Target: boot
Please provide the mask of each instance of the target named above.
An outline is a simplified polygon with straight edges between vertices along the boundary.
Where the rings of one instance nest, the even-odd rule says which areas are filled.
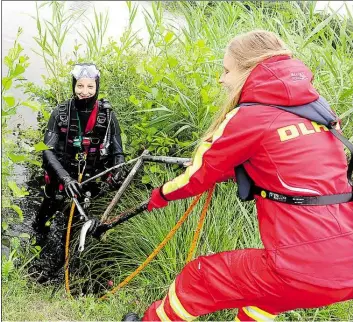
[[[33,228],[36,234],[47,235],[49,231],[49,227],[46,226],[46,222],[52,217],[56,209],[55,210],[54,200],[51,198],[44,198],[44,199],[38,211],[32,224],[32,228]]]
[[[122,321],[138,321],[136,322],[142,321],[140,317],[135,313],[129,312],[131,313],[127,313],[124,317],[123,315]]]

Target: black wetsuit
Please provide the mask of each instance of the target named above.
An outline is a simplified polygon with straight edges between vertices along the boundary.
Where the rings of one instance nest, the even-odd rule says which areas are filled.
[[[44,199],[36,216],[33,226],[37,233],[37,241],[42,247],[45,246],[48,251],[42,251],[41,257],[46,265],[51,267],[39,268],[44,271],[47,270],[53,272],[60,269],[63,264],[63,248],[67,218],[67,214],[61,213],[65,204],[63,201],[67,197],[64,191],[59,191],[59,187],[63,177],[70,176],[74,179],[78,180],[78,170],[75,150],[71,143],[71,148],[65,148],[70,145],[67,141],[72,141],[72,131],[69,131],[71,124],[75,123],[73,119],[78,117],[82,129],[85,129],[93,109],[86,106],[78,108],[75,105],[75,100],[72,99],[61,104],[55,108],[50,117],[44,138],[44,142],[50,149],[43,152],[43,167],[51,182],[46,182]],[[125,161],[123,152],[120,127],[115,113],[109,108],[109,120],[107,119],[105,124],[107,126],[100,132],[95,131],[96,124],[91,132],[83,133],[85,138],[95,137],[100,139],[99,147],[104,138],[109,127],[110,130],[108,152],[105,157],[101,157],[98,149],[95,158],[91,159],[87,158],[87,163],[84,180],[114,165],[119,164]],[[63,125],[60,117],[63,113],[63,106],[67,106],[67,112],[70,107],[70,121],[66,128],[66,133],[63,133]],[[84,191],[89,190],[94,198],[100,191],[100,185],[94,182],[84,186]],[[47,223],[56,213],[55,220],[50,221],[60,228],[51,229]],[[107,113],[101,110],[101,114],[97,114],[96,125],[98,122],[98,118],[103,116]],[[100,106],[108,101],[99,102]],[[67,153],[62,153],[65,149]]]

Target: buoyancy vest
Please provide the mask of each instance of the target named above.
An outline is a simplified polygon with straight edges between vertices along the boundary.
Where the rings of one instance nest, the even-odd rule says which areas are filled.
[[[79,154],[85,153],[86,157],[86,172],[93,173],[109,165],[110,158],[107,152],[107,147],[106,143],[111,141],[107,137],[110,133],[109,129],[111,114],[110,112],[112,108],[110,104],[107,100],[103,99],[96,102],[87,124],[86,129],[81,129],[80,122],[77,110],[74,105],[73,100],[69,100],[58,106],[59,111],[58,115],[59,137],[59,141],[57,151],[57,157],[64,167],[70,171],[77,172]]]
[[[254,182],[246,171],[243,165],[239,165],[235,169],[236,178],[238,186],[238,196],[243,201],[249,201],[254,199],[254,195],[260,195],[261,197],[270,199],[274,201],[299,205],[326,205],[353,201],[353,193],[347,193],[322,196],[290,196],[271,191],[261,187],[256,186]],[[353,168],[353,144],[339,132],[336,128],[340,121],[330,108],[328,102],[321,96],[316,100],[307,104],[299,106],[282,106],[252,102],[242,103],[238,106],[243,107],[257,105],[263,105],[272,106],[315,122],[318,124],[323,125],[338,139],[347,147],[351,154],[350,161],[348,165],[347,173],[348,181],[353,188],[352,176]]]

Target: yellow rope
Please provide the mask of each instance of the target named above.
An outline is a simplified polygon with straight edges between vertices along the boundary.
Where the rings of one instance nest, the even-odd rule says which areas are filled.
[[[171,239],[182,224],[187,218],[201,197],[203,195],[199,194],[201,195],[196,196],[193,201],[192,203],[184,214],[179,220],[177,223],[167,235],[164,239],[155,249],[141,265],[123,281],[113,289],[101,297],[99,298],[102,300],[107,298],[108,296],[113,294],[126,285],[137,275],[152,261],[170,239]]]
[[[70,238],[72,223],[73,216],[75,211],[75,206],[76,206],[74,202],[72,202],[68,222],[66,237],[65,250],[65,285],[66,293],[70,296],[71,296],[69,280],[69,254]],[[83,171],[79,175],[78,180],[79,184],[82,180],[83,175]]]
[[[68,221],[68,225],[67,230],[65,248],[65,286],[66,292],[69,296],[71,295],[70,291],[69,278],[69,248],[70,238],[71,228],[73,216],[75,209],[75,204],[76,203],[72,202],[70,213]]]
[[[201,215],[191,244],[187,258],[186,263],[186,264],[190,262],[192,259],[199,237],[200,233],[202,229],[207,212],[212,196],[214,189],[214,185],[208,192],[207,198],[203,207]]]

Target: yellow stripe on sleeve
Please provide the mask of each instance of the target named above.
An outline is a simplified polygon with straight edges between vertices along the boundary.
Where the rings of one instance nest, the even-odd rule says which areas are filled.
[[[221,123],[220,127],[216,130],[212,137],[212,142],[204,141],[198,148],[193,161],[192,165],[188,167],[184,173],[163,185],[162,191],[165,195],[175,191],[187,185],[190,181],[191,176],[195,174],[202,166],[203,160],[203,155],[211,148],[213,143],[222,136],[225,128],[234,115],[238,112],[239,108],[234,109],[234,110],[227,114],[225,120]]]

